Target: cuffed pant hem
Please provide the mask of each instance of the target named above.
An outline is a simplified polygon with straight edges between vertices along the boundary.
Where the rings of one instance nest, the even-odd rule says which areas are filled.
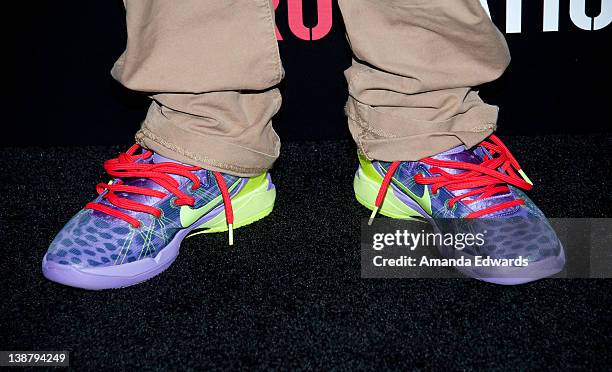
[[[227,143],[216,139],[203,136],[196,136],[179,128],[152,124],[145,121],[135,137],[137,143],[144,147],[171,159],[188,164],[202,167],[209,170],[218,171],[242,177],[251,177],[259,175],[269,170],[272,166],[278,155],[266,155],[240,146]]]
[[[429,122],[409,119],[379,111],[375,108],[360,103],[350,98],[346,110],[348,118],[349,128],[359,149],[368,159],[387,161],[417,161],[427,157],[435,155],[460,145],[464,145],[468,148],[473,147],[488,137],[495,131],[498,111],[497,107],[483,104],[472,108],[467,111],[448,120],[440,122]]]

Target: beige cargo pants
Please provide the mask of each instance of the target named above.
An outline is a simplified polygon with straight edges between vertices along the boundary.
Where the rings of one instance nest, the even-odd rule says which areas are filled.
[[[165,156],[188,163],[241,176],[257,175],[270,168],[279,154],[280,141],[271,124],[271,119],[281,106],[281,96],[276,86],[284,76],[276,38],[272,0],[126,0],[128,36],[127,47],[112,69],[113,77],[130,89],[149,93],[153,101],[142,127],[135,137],[139,143]],[[369,158],[381,160],[417,160],[461,144],[472,146],[488,136],[496,127],[497,107],[485,104],[472,88],[500,77],[509,62],[509,52],[503,36],[491,21],[478,0],[338,0],[347,29],[347,36],[354,55],[352,66],[345,72],[349,89],[349,98],[346,108],[350,130],[358,146]],[[316,103],[304,102],[309,105],[316,111]]]

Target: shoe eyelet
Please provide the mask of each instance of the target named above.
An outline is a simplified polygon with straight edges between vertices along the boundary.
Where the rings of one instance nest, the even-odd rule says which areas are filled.
[[[454,203],[452,207],[450,207],[448,199],[447,201],[446,199],[445,204],[446,208],[450,210],[451,211],[455,211],[457,208],[457,203]]]
[[[194,183],[190,183],[192,184],[187,185],[185,192],[186,194],[191,196],[194,195],[199,188],[200,187],[193,189]]]

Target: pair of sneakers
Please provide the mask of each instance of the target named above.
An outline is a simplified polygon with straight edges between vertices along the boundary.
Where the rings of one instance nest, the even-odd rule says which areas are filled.
[[[74,216],[55,237],[43,259],[42,266],[44,276],[55,282],[86,289],[101,289],[125,287],[150,279],[167,269],[178,256],[181,242],[187,236],[206,233],[229,232],[229,245],[233,244],[233,230],[266,217],[273,209],[277,191],[268,173],[249,178],[235,176],[181,163],[135,145],[126,152],[104,163],[107,173],[114,179],[97,185],[98,197]],[[476,278],[501,284],[518,284],[552,275],[562,270],[565,260],[562,246],[542,213],[522,191],[531,189],[532,184],[508,149],[499,138],[493,135],[470,150],[460,146],[420,161],[391,162],[371,161],[360,155],[354,186],[356,199],[372,211],[372,217],[378,213],[394,218],[458,219],[529,218],[539,222],[537,235],[523,231],[521,235],[498,239],[495,244],[471,251],[467,250],[461,254],[499,258],[525,257],[530,261],[523,275],[465,273]]]

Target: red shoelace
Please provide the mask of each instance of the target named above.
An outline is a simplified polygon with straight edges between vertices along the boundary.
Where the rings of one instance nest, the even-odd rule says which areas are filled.
[[[472,190],[451,198],[447,201],[449,208],[453,208],[457,202],[462,201],[467,205],[500,193],[505,193],[509,191],[508,185],[512,185],[525,190],[530,190],[533,185],[509,150],[497,136],[492,135],[486,140],[478,144],[488,150],[490,157],[487,155],[481,164],[475,164],[464,162],[437,160],[432,158],[425,158],[420,161],[431,166],[429,171],[433,176],[427,177],[420,173],[414,176],[415,182],[425,185],[431,185],[431,192],[435,195],[442,186],[451,191],[456,191],[470,189]],[[383,203],[388,188],[395,173],[401,162],[395,160],[390,166],[384,178],[375,202],[375,208],[370,219],[371,221]],[[466,218],[478,218],[505,209],[524,204],[524,200],[520,199],[494,204],[486,208],[469,213]],[[446,172],[441,168],[465,170],[465,172],[454,174]]]
[[[186,194],[179,189],[179,183],[170,175],[177,175],[187,178],[192,181],[191,190],[197,190],[201,184],[199,177],[192,173],[203,168],[169,162],[152,164],[138,163],[137,160],[145,160],[152,156],[153,152],[147,150],[138,155],[134,154],[141,148],[137,143],[116,158],[108,160],[103,164],[107,173],[114,178],[120,178],[112,183],[101,183],[96,186],[98,194],[103,194],[102,198],[108,201],[114,208],[98,202],[90,202],[83,208],[95,210],[126,221],[135,228],[139,228],[142,224],[139,220],[120,210],[122,209],[151,214],[157,218],[161,217],[163,213],[160,209],[118,196],[117,192],[143,195],[160,199],[172,194],[177,197],[173,204],[180,206],[188,205],[193,207],[195,198]],[[233,244],[233,213],[229,191],[222,175],[218,172],[213,172],[222,196],[228,228],[230,233],[230,245]],[[135,178],[151,180],[169,192],[168,193],[143,187],[125,185],[120,179]]]

